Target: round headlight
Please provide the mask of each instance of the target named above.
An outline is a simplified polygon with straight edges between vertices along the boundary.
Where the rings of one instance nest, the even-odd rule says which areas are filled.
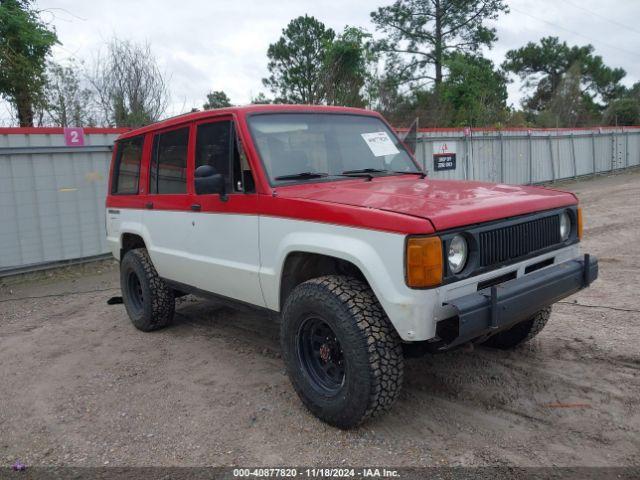
[[[466,263],[468,255],[468,246],[466,240],[460,235],[455,235],[449,243],[448,254],[448,265],[451,272],[455,274],[460,273],[463,269]]]
[[[571,229],[571,221],[568,212],[564,212],[560,214],[560,222],[559,227],[561,240],[566,241],[569,237]]]

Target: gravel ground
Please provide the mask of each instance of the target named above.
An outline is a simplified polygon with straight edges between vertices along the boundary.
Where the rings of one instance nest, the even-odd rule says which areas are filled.
[[[513,352],[467,349],[407,361],[404,391],[391,413],[346,433],[317,421],[302,406],[285,376],[277,339],[278,327],[274,320],[251,312],[240,312],[189,296],[179,300],[175,325],[149,335],[133,329],[122,305],[107,306],[106,299],[118,294],[117,266],[108,261],[0,281],[0,465],[8,465],[19,459],[28,465],[109,466],[156,465],[345,465],[448,466],[509,465],[621,466],[640,465],[640,310],[640,171],[555,186],[576,192],[582,200],[586,225],[583,249],[600,257],[600,279],[589,289],[556,305],[548,326],[533,342]]]

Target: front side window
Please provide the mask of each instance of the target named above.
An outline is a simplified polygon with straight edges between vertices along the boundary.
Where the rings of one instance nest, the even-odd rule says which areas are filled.
[[[149,191],[153,194],[175,194],[186,193],[187,154],[189,138],[189,127],[156,134],[154,138],[150,171],[150,182]]]
[[[196,149],[195,164],[196,170],[199,166],[206,165],[210,165],[214,167],[217,173],[221,174],[227,178],[231,170],[231,159],[230,155],[231,135],[231,121],[219,121],[217,122],[198,125],[196,137]]]
[[[197,126],[196,141],[195,164],[196,170],[199,166],[208,165],[214,167],[216,173],[222,174],[227,180],[227,192],[251,191],[253,183],[249,166],[245,156],[239,147],[233,122],[229,120],[201,124]]]
[[[134,138],[123,140],[118,142],[116,148],[116,155],[113,174],[112,189],[112,194],[138,194],[138,188],[141,160],[144,141],[144,137],[140,136]]]
[[[307,114],[285,113],[255,115],[249,118],[249,125],[255,143],[270,179],[274,183],[328,177],[338,177],[364,171],[392,175],[398,172],[419,172],[419,169],[398,139],[379,118],[361,115],[311,113]]]

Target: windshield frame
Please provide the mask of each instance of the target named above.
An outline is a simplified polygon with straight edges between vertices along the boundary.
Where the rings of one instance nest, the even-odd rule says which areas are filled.
[[[344,112],[335,112],[310,109],[308,110],[284,111],[269,111],[253,112],[246,115],[245,120],[251,141],[261,167],[268,183],[271,188],[304,184],[321,183],[340,181],[350,181],[363,179],[363,176],[349,175],[341,175],[331,174],[326,177],[308,179],[278,180],[272,179],[270,173],[265,164],[257,144],[251,124],[251,118],[255,116],[276,115],[308,115],[347,116],[371,118],[378,119],[388,131],[398,142],[398,148],[401,148],[407,155],[416,168],[417,172],[411,172],[407,173],[401,172],[398,173],[391,171],[375,174],[372,178],[395,176],[405,176],[411,173],[418,175],[424,174],[424,172],[412,153],[408,149],[392,127],[382,116],[375,114]]]

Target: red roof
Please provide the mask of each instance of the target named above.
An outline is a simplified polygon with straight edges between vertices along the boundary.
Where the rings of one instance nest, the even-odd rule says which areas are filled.
[[[194,112],[180,115],[149,125],[133,130],[129,131],[120,137],[125,138],[193,121],[221,115],[237,115],[244,116],[255,113],[308,112],[345,113],[375,116],[380,117],[378,113],[373,111],[364,109],[347,107],[308,105],[279,105],[267,104],[255,105],[238,106]]]

